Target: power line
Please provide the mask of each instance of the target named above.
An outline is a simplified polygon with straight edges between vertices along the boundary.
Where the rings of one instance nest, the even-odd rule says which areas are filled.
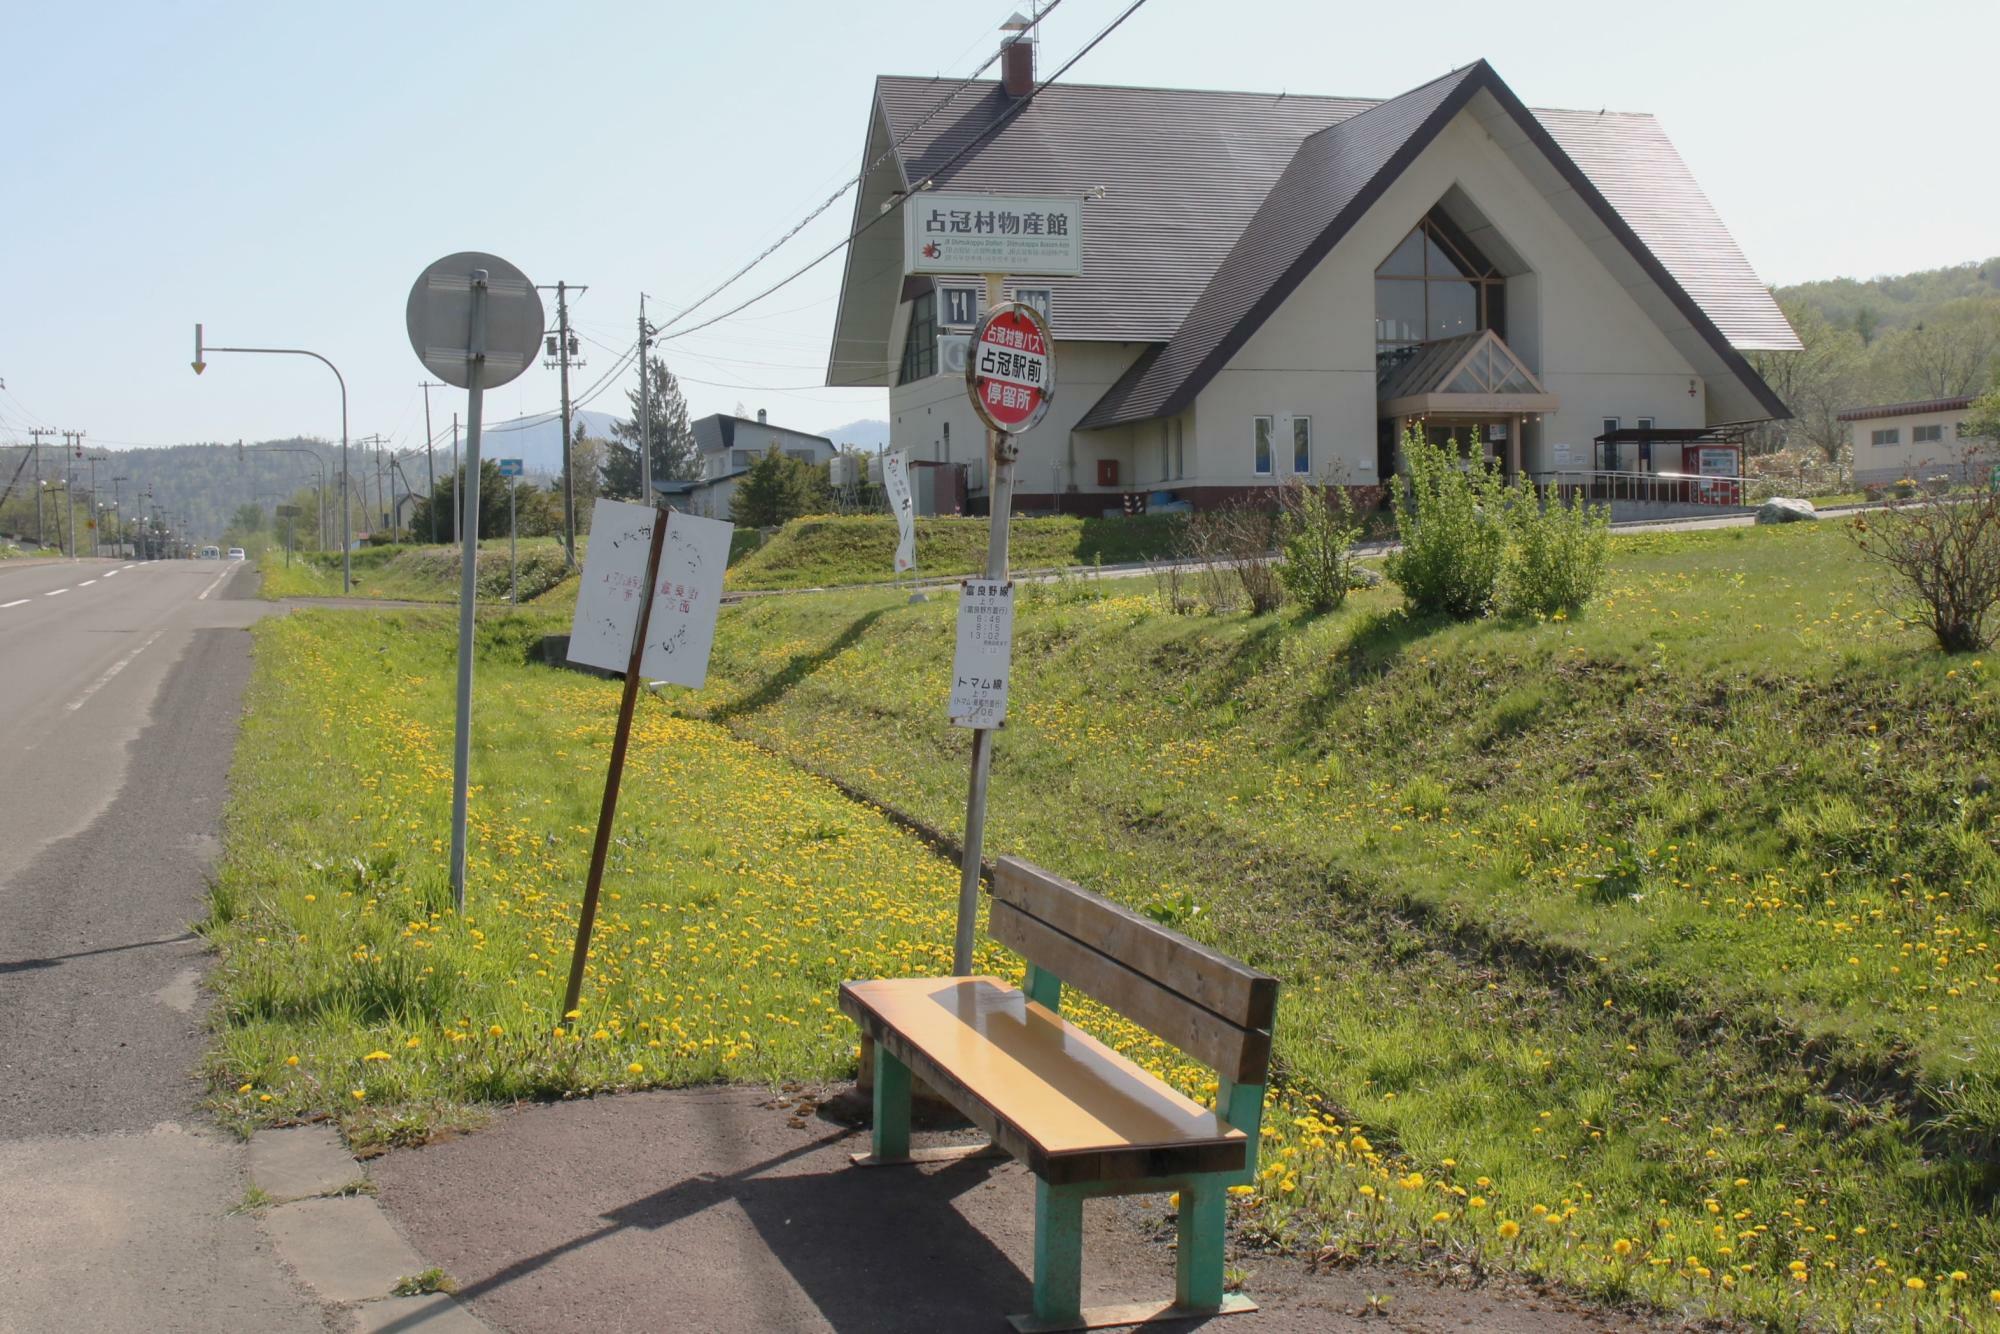
[[[668,320],[661,329],[668,330],[741,278],[795,236],[848,192],[864,183],[867,177],[900,150],[916,132],[933,119],[995,63],[1006,48],[1001,45],[973,73],[962,80],[894,143],[851,180],[844,180],[841,186],[750,261]],[[1027,27],[1032,30],[1061,4],[1063,0],[1053,0]]]
[[[913,194],[963,160],[993,135],[1008,125],[1044,91],[1142,7],[1147,0],[1132,0],[1131,4],[1056,71],[1007,108],[1004,113],[957,152],[928,172],[925,179],[909,192],[895,197],[885,209],[804,265],[752,297],[723,313],[676,333],[662,335],[662,341],[686,336],[727,319],[797,280],[889,217],[897,215]]]

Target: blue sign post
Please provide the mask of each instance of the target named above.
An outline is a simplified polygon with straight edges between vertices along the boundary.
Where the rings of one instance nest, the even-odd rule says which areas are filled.
[[[508,485],[510,528],[510,603],[518,606],[517,557],[517,548],[515,528],[515,485]],[[523,476],[523,460],[518,458],[497,460],[499,473],[504,478],[513,479]]]

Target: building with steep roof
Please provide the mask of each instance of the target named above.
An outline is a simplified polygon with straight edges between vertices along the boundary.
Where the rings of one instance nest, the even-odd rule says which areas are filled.
[[[865,161],[828,367],[828,385],[890,388],[892,445],[920,458],[966,463],[974,506],[985,490],[983,431],[964,392],[962,339],[984,303],[981,278],[905,274],[899,205],[928,188],[1084,197],[1083,274],[1010,281],[1010,295],[1043,308],[1056,340],[1056,396],[1047,418],[1021,441],[1016,507],[1089,513],[1118,508],[1125,492],[1166,492],[1201,506],[1267,491],[1294,475],[1374,487],[1394,468],[1402,430],[1417,427],[1489,453],[1510,470],[1544,474],[1593,456],[1592,441],[1618,429],[1706,430],[1790,415],[1743,353],[1797,347],[1797,338],[1658,124],[1646,114],[1531,110],[1481,61],[1388,100],[1057,84],[1038,90],[1012,59],[1001,83],[879,77],[869,114]]]

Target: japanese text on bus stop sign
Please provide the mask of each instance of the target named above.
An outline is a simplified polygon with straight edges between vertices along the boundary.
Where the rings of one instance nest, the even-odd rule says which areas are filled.
[[[1014,604],[1014,584],[1004,580],[972,579],[962,583],[957,622],[957,637],[948,714],[954,725],[972,728],[996,728],[1006,717]]]

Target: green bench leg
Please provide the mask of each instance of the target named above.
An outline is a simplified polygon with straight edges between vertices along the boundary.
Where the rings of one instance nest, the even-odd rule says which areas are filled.
[[[1036,1177],[1036,1220],[1034,1268],[1034,1316],[1046,1325],[1080,1320],[1082,1264],[1082,1194],[1074,1188],[1056,1187]]]
[[[909,1067],[892,1055],[880,1042],[874,1044],[875,1063],[873,1097],[872,1154],[877,1163],[908,1159],[910,1144],[912,1075]]]
[[[1178,1214],[1178,1246],[1176,1266],[1176,1305],[1191,1309],[1216,1309],[1223,1302],[1226,1194],[1222,1175],[1202,1177],[1181,1190]]]

